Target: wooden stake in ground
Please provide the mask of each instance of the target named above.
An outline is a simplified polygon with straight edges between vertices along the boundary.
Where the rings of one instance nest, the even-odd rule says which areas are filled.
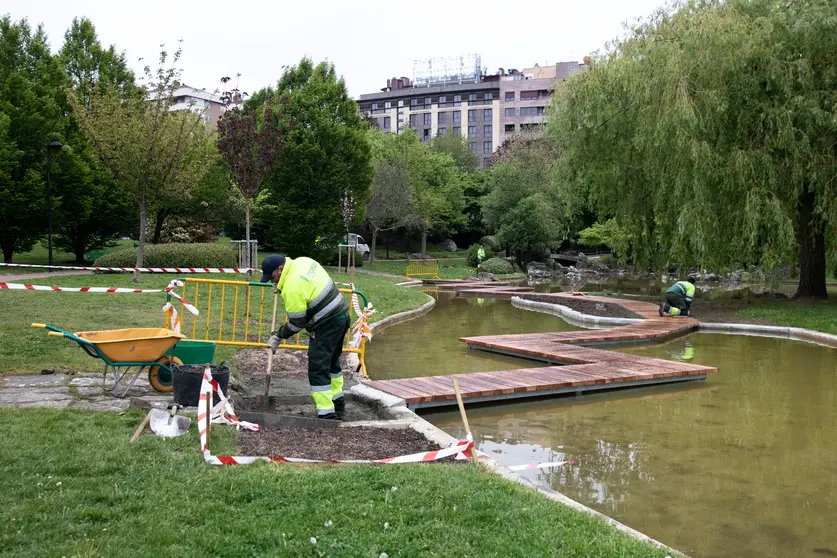
[[[265,382],[265,390],[264,395],[266,401],[269,396],[269,392],[271,381],[274,351],[268,348],[269,351],[267,368]],[[271,326],[271,334],[275,331],[276,325],[276,319],[278,303],[279,291],[275,289],[274,296]]]
[[[453,385],[460,413],[466,432],[466,437],[469,441],[473,439],[462,399],[457,380],[456,378],[452,378]],[[470,451],[470,455],[475,464],[478,463],[477,455],[475,445]]]

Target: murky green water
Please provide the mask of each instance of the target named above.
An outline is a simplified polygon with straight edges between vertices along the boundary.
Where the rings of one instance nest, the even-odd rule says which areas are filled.
[[[527,476],[693,556],[837,556],[837,351],[797,342],[754,337],[696,334],[662,345],[634,348],[628,351],[672,360],[681,357],[691,345],[696,363],[721,367],[721,371],[690,387],[649,388],[590,396],[469,408],[468,415],[478,446],[503,464],[517,464],[575,459],[577,463],[559,469],[527,472]],[[444,302],[426,317],[392,328],[375,339],[369,367],[373,377],[383,362],[402,362],[404,375],[494,369],[463,358],[464,351],[441,337],[438,342],[451,347],[450,354],[436,352],[430,360],[412,355],[442,334],[455,338],[454,316],[459,316],[457,327],[472,328],[519,312],[500,300],[466,312],[458,299],[449,310]],[[457,411],[427,414],[427,419],[457,437],[463,434]],[[528,312],[518,323],[545,318]],[[480,332],[500,333],[486,325]]]
[[[424,317],[389,328],[374,336],[367,353],[366,361],[370,376],[374,379],[384,379],[514,369],[543,365],[532,361],[469,350],[459,339],[460,337],[520,333],[537,333],[555,331],[568,331],[577,329],[555,316],[519,310],[512,307],[507,300],[456,297],[453,293],[439,292],[435,309]]]

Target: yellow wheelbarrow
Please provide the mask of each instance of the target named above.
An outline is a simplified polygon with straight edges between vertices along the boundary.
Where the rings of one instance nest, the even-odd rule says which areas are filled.
[[[134,384],[144,369],[148,368],[148,381],[154,389],[161,392],[172,392],[172,383],[171,364],[183,364],[175,357],[165,355],[185,335],[163,328],[138,328],[70,333],[48,324],[33,323],[32,327],[49,329],[49,336],[62,337],[75,341],[87,354],[104,362],[103,385],[107,382],[108,371],[113,371],[113,393],[115,398],[124,397]],[[119,395],[119,384],[135,366],[137,369],[126,389]]]

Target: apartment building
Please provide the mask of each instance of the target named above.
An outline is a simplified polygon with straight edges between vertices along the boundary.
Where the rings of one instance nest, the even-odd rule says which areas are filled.
[[[173,111],[186,110],[192,110],[202,113],[204,121],[211,127],[215,127],[218,120],[224,111],[224,107],[219,96],[200,89],[192,88],[185,84],[173,92],[173,103],[169,110]]]
[[[360,111],[382,130],[394,133],[407,126],[416,132],[422,141],[428,141],[435,136],[451,133],[468,138],[472,151],[478,155],[480,169],[490,166],[493,152],[505,141],[515,134],[526,132],[538,134],[546,115],[546,109],[555,84],[578,72],[587,65],[576,62],[563,62],[550,66],[505,70],[501,67],[498,72],[489,75],[479,71],[442,71],[437,75],[426,75],[415,81],[405,77],[389,79],[381,92],[360,95],[359,101]]]

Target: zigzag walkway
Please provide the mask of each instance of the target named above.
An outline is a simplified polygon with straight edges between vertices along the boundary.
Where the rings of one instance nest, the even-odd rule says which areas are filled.
[[[691,318],[660,318],[655,304],[604,297],[583,296],[586,301],[619,305],[643,320],[634,324],[599,330],[473,337],[460,339],[470,348],[542,361],[551,365],[544,367],[502,371],[373,381],[367,385],[404,399],[410,408],[432,407],[457,404],[451,378],[457,378],[463,402],[472,403],[561,394],[576,394],[605,389],[629,388],[654,384],[703,380],[716,368],[603,350],[589,345],[621,344],[653,341],[687,333],[695,329],[699,322]],[[522,288],[486,283],[437,281],[439,287],[475,296],[511,297],[521,295]],[[552,299],[559,305],[563,299],[578,299],[574,295],[562,293],[538,294],[540,301]]]

